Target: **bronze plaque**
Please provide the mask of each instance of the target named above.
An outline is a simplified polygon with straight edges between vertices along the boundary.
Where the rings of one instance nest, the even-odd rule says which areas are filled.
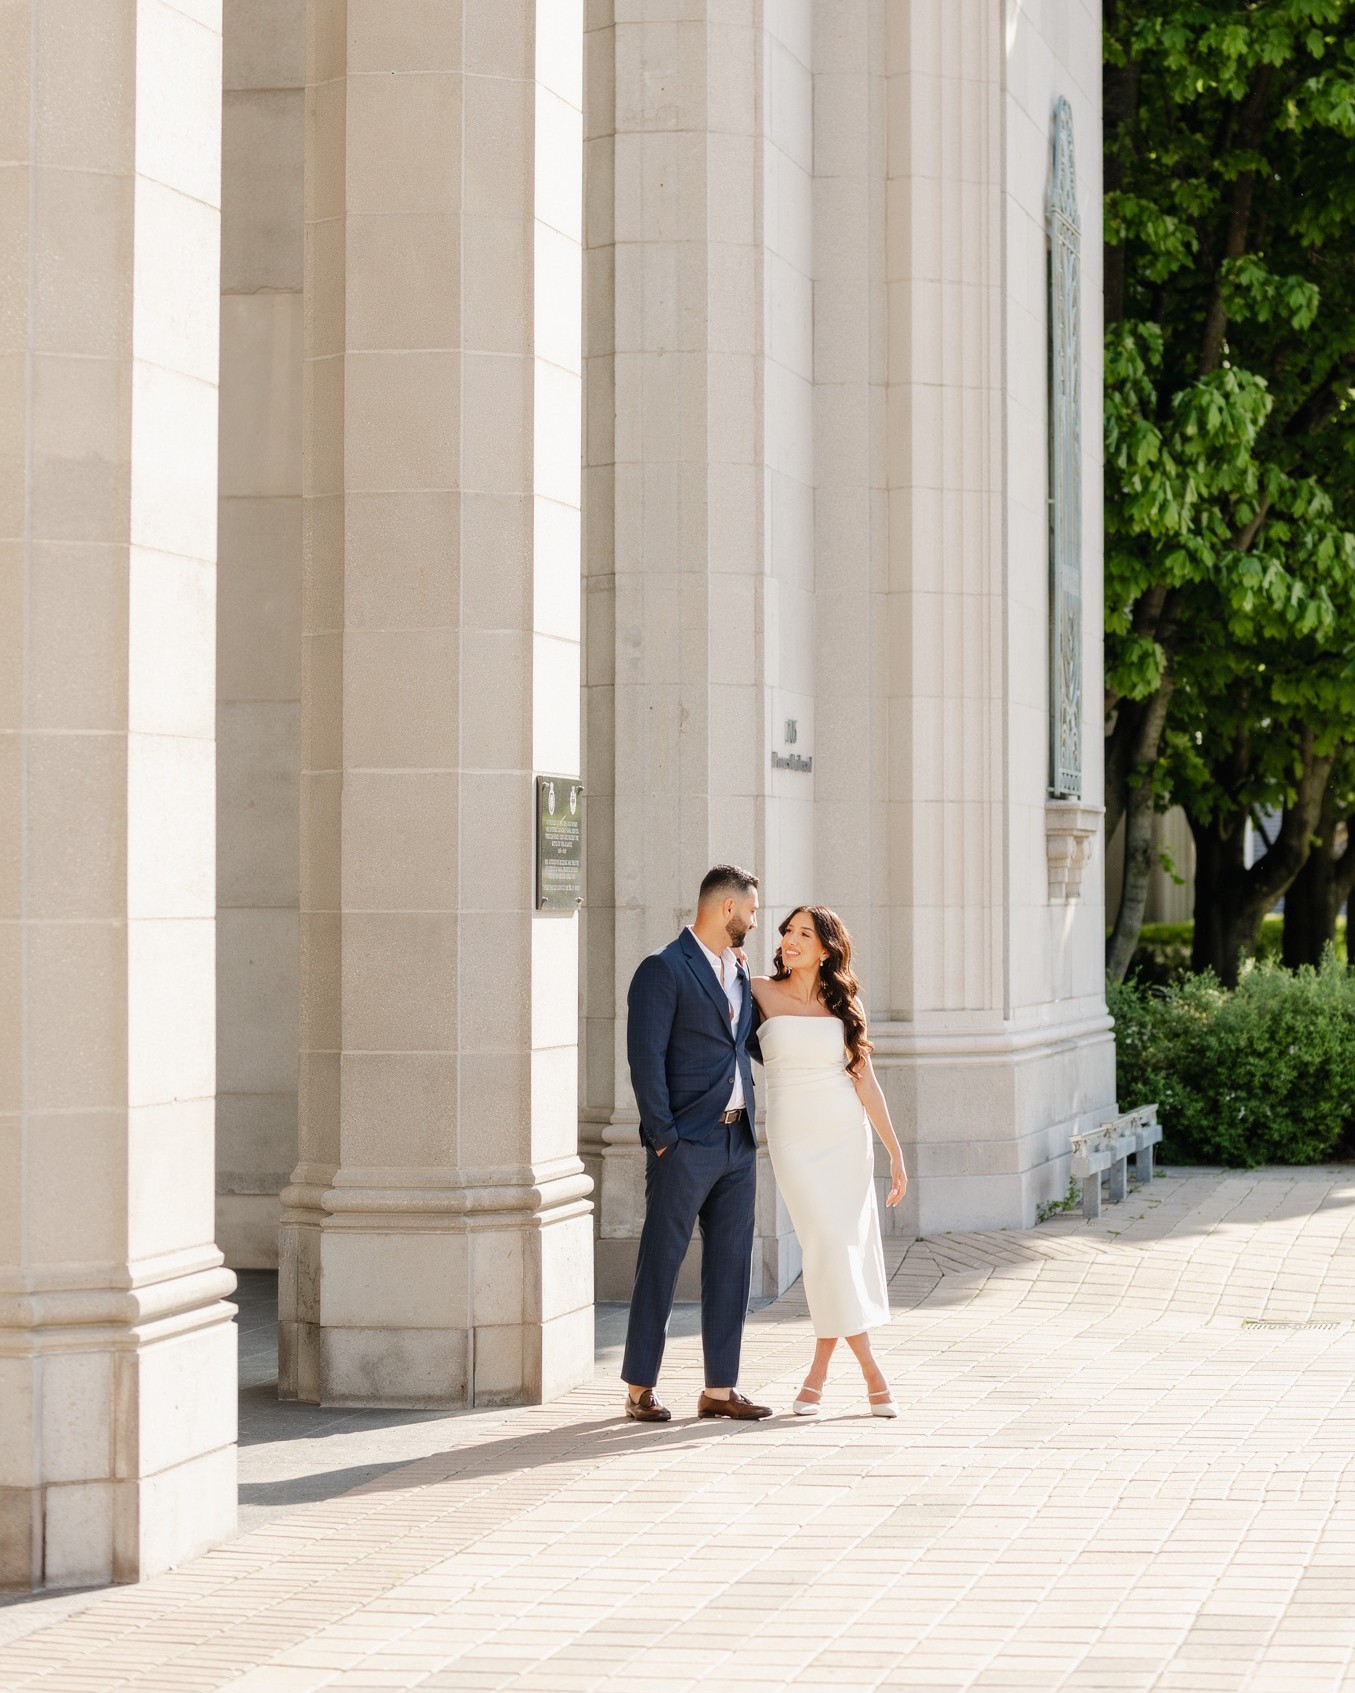
[[[582,831],[583,787],[576,777],[537,775],[536,780],[537,821],[536,841],[536,910],[575,911],[582,903]]]

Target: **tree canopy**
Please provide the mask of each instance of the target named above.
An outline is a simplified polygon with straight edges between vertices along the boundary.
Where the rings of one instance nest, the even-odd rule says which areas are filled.
[[[1106,580],[1107,826],[1126,821],[1126,877],[1107,962],[1122,977],[1143,916],[1154,809],[1174,801],[1186,808],[1197,844],[1196,963],[1233,980],[1239,951],[1253,944],[1261,918],[1304,868],[1325,813],[1334,828],[1349,815],[1355,725],[1355,0],[1108,0],[1105,10]],[[1252,866],[1243,862],[1244,825],[1268,812],[1280,815]]]

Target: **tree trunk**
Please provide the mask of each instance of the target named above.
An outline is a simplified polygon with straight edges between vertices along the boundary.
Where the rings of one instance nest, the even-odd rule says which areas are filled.
[[[1127,175],[1124,132],[1130,128],[1136,117],[1141,72],[1138,64],[1131,60],[1123,66],[1105,65],[1103,73],[1104,192],[1112,193],[1122,188]],[[1126,247],[1121,242],[1105,248],[1103,286],[1104,294],[1103,319],[1107,326],[1119,322],[1125,315],[1126,293]],[[1108,7],[1106,23],[1109,28],[1113,8]]]
[[[1305,726],[1301,736],[1302,769],[1291,802],[1286,805],[1276,839],[1249,868],[1244,862],[1246,812],[1228,813],[1204,825],[1190,820],[1197,851],[1193,969],[1213,968],[1227,987],[1236,986],[1241,953],[1253,954],[1263,918],[1292,885],[1308,858],[1334,758],[1314,755],[1315,731]]]
[[[1200,375],[1211,373],[1221,366],[1228,318],[1223,305],[1223,262],[1240,258],[1246,250],[1256,180],[1254,171],[1245,170],[1234,179],[1229,219],[1220,263],[1215,272],[1205,323],[1199,366]],[[1265,111],[1274,77],[1273,66],[1262,65],[1257,80],[1239,114],[1237,141],[1240,148],[1253,149],[1257,146],[1264,124]]]
[[[1145,911],[1152,864],[1152,825],[1154,813],[1152,783],[1145,778],[1131,793],[1125,816],[1125,850],[1121,897],[1115,924],[1107,946],[1107,978],[1116,984],[1123,981],[1138,943]]]
[[[1223,301],[1223,271],[1220,265],[1211,294],[1206,316],[1199,366],[1200,375],[1216,372],[1222,361],[1228,320]],[[1233,202],[1223,252],[1223,261],[1239,259],[1245,251],[1246,235],[1252,203],[1255,178],[1254,172],[1248,171],[1236,177],[1233,188]]]
[[[1296,969],[1305,964],[1318,966],[1327,943],[1334,943],[1338,913],[1335,867],[1330,841],[1320,840],[1315,843],[1302,870],[1286,892],[1283,928],[1282,960],[1287,968]]]
[[[1355,927],[1355,923],[1350,922],[1350,906],[1345,914],[1345,967],[1349,970],[1355,970],[1355,933],[1351,933]],[[1350,853],[1350,847],[1347,847],[1347,853]]]
[[[1245,836],[1243,820],[1232,815],[1203,824],[1190,820],[1196,851],[1193,943],[1191,967],[1196,973],[1211,969],[1227,987],[1237,986],[1240,956],[1256,941],[1244,900],[1245,870],[1244,856]]]
[[[1309,854],[1300,872],[1285,893],[1282,962],[1292,970],[1306,964],[1317,967],[1326,944],[1334,944],[1342,891],[1338,880],[1336,850],[1337,823],[1334,798],[1330,784],[1324,794],[1319,822]]]
[[[1130,699],[1120,699],[1114,708],[1113,725],[1105,737],[1104,760],[1105,836],[1109,842],[1129,808],[1130,795],[1129,780],[1138,733],[1144,711],[1144,702]]]
[[[1137,947],[1145,910],[1152,863],[1151,833],[1154,810],[1154,770],[1174,688],[1174,679],[1168,670],[1157,693],[1140,702],[1122,701],[1119,709],[1127,713],[1124,739],[1111,741],[1107,764],[1106,809],[1106,839],[1110,838],[1123,816],[1125,827],[1125,865],[1119,909],[1107,948],[1107,974],[1112,981],[1122,981]],[[1170,638],[1174,637],[1175,626],[1173,618]]]
[[[1153,636],[1163,651],[1164,665],[1158,691],[1140,700],[1106,695],[1105,780],[1105,836],[1109,841],[1128,809],[1134,781],[1148,780],[1157,757],[1175,684],[1171,666],[1179,629],[1179,600],[1163,583],[1152,584],[1135,604],[1132,621],[1136,633]]]
[[[1335,888],[1333,899],[1335,914],[1338,919],[1343,909],[1347,914],[1346,943],[1347,967],[1355,967],[1355,954],[1352,949],[1351,924],[1349,906],[1351,897],[1355,890],[1355,815],[1348,815],[1344,821],[1344,844],[1340,856],[1334,860],[1333,873]]]

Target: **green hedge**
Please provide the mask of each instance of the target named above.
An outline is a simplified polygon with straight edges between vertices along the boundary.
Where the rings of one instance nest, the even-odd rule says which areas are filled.
[[[1252,1167],[1268,1163],[1316,1163],[1351,1152],[1355,1128],[1355,978],[1329,949],[1321,969],[1291,972],[1269,960],[1246,968],[1236,991],[1229,992],[1211,975],[1183,976],[1163,988],[1135,979],[1108,988],[1108,1004],[1116,1022],[1117,1092],[1121,1111],[1156,1100],[1164,1132],[1162,1159]]]
[[[1193,922],[1155,923],[1142,925],[1138,946],[1131,959],[1128,973],[1146,984],[1165,985],[1189,972],[1193,941]],[[1258,961],[1279,960],[1282,950],[1283,916],[1276,914],[1263,919],[1257,950]],[[1339,956],[1346,956],[1346,917],[1338,917],[1336,944]]]

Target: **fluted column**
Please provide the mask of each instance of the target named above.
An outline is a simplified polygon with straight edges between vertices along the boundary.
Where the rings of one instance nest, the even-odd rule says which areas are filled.
[[[70,1585],[134,1579],[180,1561],[232,1531],[236,1506],[234,1282],[213,1243],[214,939],[214,680],[221,58],[219,5],[31,0],[0,12],[0,60],[6,68],[0,245],[0,441],[0,1120],[0,1585]]]
[[[814,345],[816,498],[814,506],[816,710],[815,897],[839,911],[857,941],[857,967],[871,1016],[882,1016],[890,1008],[887,813],[891,630],[888,615],[886,214],[886,0],[837,0],[815,9]]]
[[[281,1391],[325,1403],[447,1405],[541,1399],[583,1380],[592,1370],[591,1222],[576,1138],[578,917],[534,911],[534,773],[579,770],[579,598],[581,9],[570,0],[450,4],[418,14],[380,0],[310,0],[307,87],[302,794],[300,1162],[283,1202]]]

